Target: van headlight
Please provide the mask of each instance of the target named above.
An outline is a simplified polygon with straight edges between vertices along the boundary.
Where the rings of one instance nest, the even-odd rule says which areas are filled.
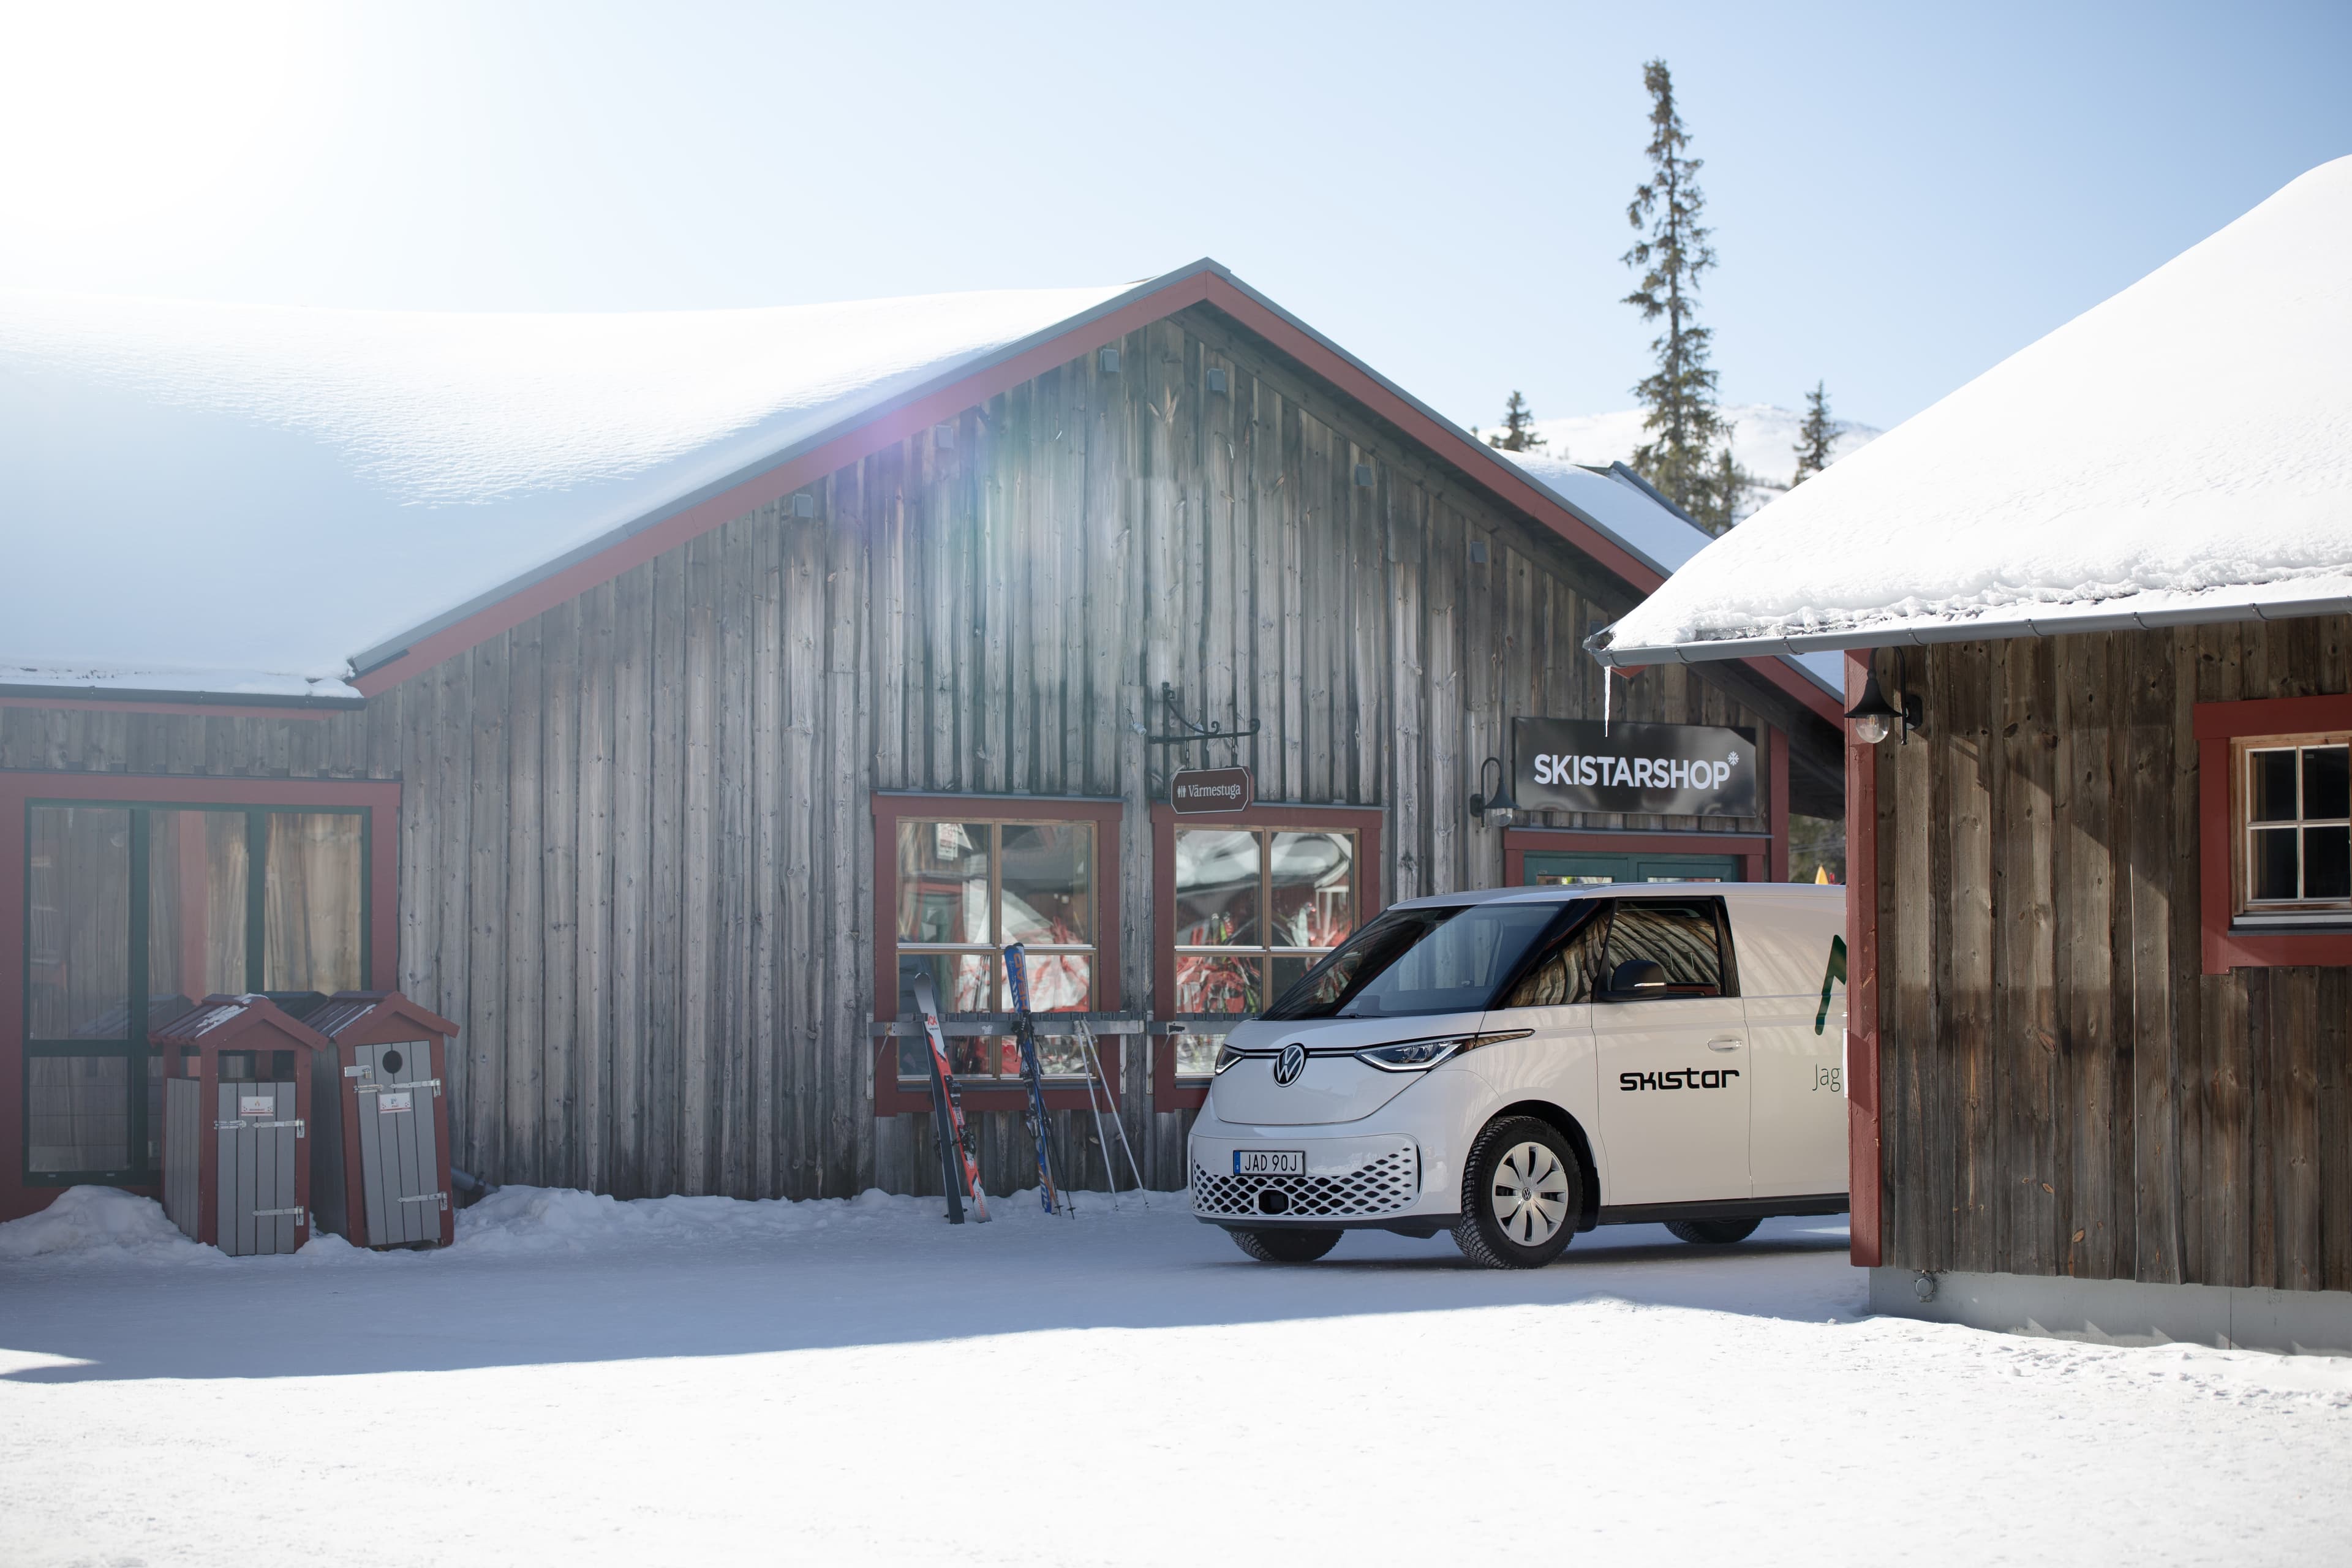
[[[1250,1053],[1238,1049],[1221,1040],[1214,1058],[1212,1076],[1220,1075],[1230,1067],[1245,1058]]]
[[[1370,1047],[1355,1053],[1356,1058],[1380,1069],[1393,1072],[1423,1071],[1464,1053],[1487,1045],[1528,1037],[1531,1030],[1517,1030],[1409,1041]]]

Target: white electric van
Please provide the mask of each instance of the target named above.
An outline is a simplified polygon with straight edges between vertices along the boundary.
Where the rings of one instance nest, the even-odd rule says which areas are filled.
[[[1229,1035],[1189,1146],[1192,1211],[1261,1261],[1299,1263],[1323,1257],[1349,1228],[1381,1228],[1425,1237],[1447,1229],[1472,1261],[1495,1268],[1539,1268],[1594,1225],[1659,1221],[1688,1243],[1737,1243],[1768,1215],[1843,1214],[1849,1205],[1844,1077],[1844,889],[1805,885],[1684,883],[1510,889],[1417,900],[1391,907],[1319,963],[1271,1007]]]

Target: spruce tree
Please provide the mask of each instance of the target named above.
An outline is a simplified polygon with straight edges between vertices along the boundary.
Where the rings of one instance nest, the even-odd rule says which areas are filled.
[[[1832,446],[1843,427],[1831,416],[1823,382],[1817,382],[1816,388],[1807,395],[1807,408],[1794,451],[1798,460],[1790,488],[1802,483],[1809,476],[1824,470],[1833,458]]]
[[[1647,410],[1643,426],[1653,438],[1636,448],[1633,467],[1715,534],[1731,526],[1740,487],[1728,448],[1728,432],[1716,411],[1717,374],[1709,363],[1710,330],[1696,323],[1696,298],[1701,278],[1717,261],[1703,223],[1704,195],[1695,178],[1704,162],[1688,154],[1689,139],[1679,118],[1667,64],[1654,59],[1643,68],[1643,83],[1652,99],[1651,177],[1638,187],[1627,211],[1630,225],[1643,235],[1622,259],[1642,272],[1640,286],[1622,301],[1639,308],[1645,321],[1664,321],[1664,331],[1652,343],[1658,368],[1634,388]]]
[[[1507,403],[1505,425],[1502,433],[1486,437],[1490,447],[1507,451],[1522,451],[1537,449],[1546,446],[1545,439],[1534,431],[1531,412],[1519,391],[1513,390]]]

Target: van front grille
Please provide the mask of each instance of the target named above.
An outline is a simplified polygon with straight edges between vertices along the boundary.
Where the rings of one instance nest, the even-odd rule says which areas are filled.
[[[1213,1218],[1345,1218],[1375,1216],[1400,1211],[1412,1204],[1420,1192],[1417,1145],[1402,1140],[1396,1148],[1368,1160],[1354,1172],[1342,1175],[1241,1175],[1209,1171],[1195,1160],[1192,1169],[1192,1210],[1197,1215]],[[1269,1205],[1264,1194],[1278,1194]]]

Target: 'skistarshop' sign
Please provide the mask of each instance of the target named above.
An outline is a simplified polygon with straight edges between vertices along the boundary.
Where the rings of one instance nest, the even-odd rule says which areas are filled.
[[[1696,816],[1755,816],[1759,812],[1754,735],[1742,729],[1615,721],[1606,729],[1601,721],[1524,719],[1513,720],[1514,797],[1521,809]]]

